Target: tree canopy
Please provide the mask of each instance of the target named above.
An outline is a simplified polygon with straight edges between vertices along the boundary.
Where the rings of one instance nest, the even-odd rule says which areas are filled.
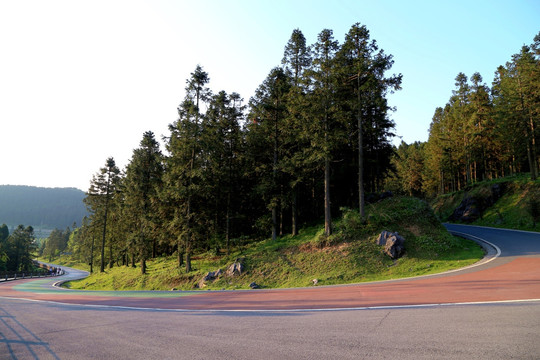
[[[199,64],[186,81],[185,96],[178,106],[178,118],[169,125],[169,134],[164,137],[163,151],[151,132],[144,133],[141,143],[123,173],[108,164],[95,175],[85,200],[91,213],[67,247],[78,248],[85,261],[100,262],[102,271],[105,263],[132,264],[139,260],[144,274],[146,258],[176,253],[179,265],[191,272],[191,257],[195,251],[226,251],[245,240],[270,236],[274,239],[287,233],[297,234],[299,225],[325,218],[325,236],[332,233],[332,216],[343,206],[363,209],[364,187],[370,192],[383,191],[385,174],[391,171],[393,124],[386,98],[387,94],[400,88],[401,75],[387,75],[393,64],[392,56],[385,53],[370,36],[366,26],[354,24],[341,45],[330,29],[322,30],[314,44],[309,45],[299,28],[294,30],[284,48],[282,63],[272,69],[245,106],[240,94],[209,90],[210,76]],[[101,238],[101,254],[94,256],[94,241]]]
[[[402,144],[397,150],[397,175],[401,182],[396,188],[409,193],[430,196],[463,189],[469,184],[519,173],[529,173],[533,180],[538,177],[539,161],[538,129],[540,118],[540,32],[532,44],[522,46],[519,52],[513,55],[507,63],[498,67],[495,71],[491,86],[487,85],[479,73],[474,73],[469,77],[463,73],[456,74],[455,87],[447,104],[435,109],[429,131],[429,140],[424,144]]]

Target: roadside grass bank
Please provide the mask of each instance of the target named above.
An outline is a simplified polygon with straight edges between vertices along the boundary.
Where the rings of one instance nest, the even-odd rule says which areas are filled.
[[[114,267],[102,273],[97,272],[82,280],[70,282],[65,286],[75,289],[102,290],[190,290],[198,288],[218,290],[223,289],[248,289],[253,281],[263,288],[282,288],[314,286],[314,278],[318,286],[385,280],[437,273],[470,265],[480,260],[484,254],[483,249],[473,241],[451,236],[441,224],[427,202],[415,198],[393,197],[368,206],[366,220],[362,221],[356,210],[342,209],[341,217],[334,222],[334,234],[328,237],[324,236],[322,225],[303,228],[297,236],[284,236],[274,241],[270,239],[235,248],[230,255],[217,256],[215,252],[199,253],[192,258],[193,271],[187,274],[183,269],[178,269],[176,256],[154,259],[148,262],[147,274],[141,276],[140,269],[126,266]],[[397,232],[405,238],[405,255],[397,260],[391,260],[375,242],[382,230]],[[244,270],[241,275],[232,276],[222,275],[212,281],[207,281],[200,287],[200,281],[207,273],[221,269],[224,273],[228,266],[239,259],[243,260]]]
[[[434,211],[443,223],[447,221],[474,225],[532,231],[540,231],[540,180],[532,181],[529,174],[502,178],[490,181],[484,181],[468,186],[464,190],[439,196],[431,202]],[[452,214],[466,198],[473,198],[481,209],[479,216],[471,222],[455,221],[451,219]],[[499,197],[493,198],[493,188],[495,184],[502,193]]]

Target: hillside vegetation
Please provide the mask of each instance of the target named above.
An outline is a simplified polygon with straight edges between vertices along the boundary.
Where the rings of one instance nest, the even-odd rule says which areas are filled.
[[[520,176],[508,177],[495,180],[482,182],[466,187],[464,190],[439,196],[432,203],[433,209],[442,221],[459,222],[485,226],[537,231],[539,227],[538,223],[540,214],[540,180],[531,180],[530,176],[522,175]],[[455,210],[465,211],[464,216],[458,216],[460,211]],[[538,217],[535,222],[534,216]]]
[[[71,225],[75,222],[80,225],[83,217],[88,214],[82,200],[85,196],[84,192],[78,189],[72,188],[44,188],[28,186],[0,185],[0,224],[4,223],[13,228],[21,224],[30,225],[36,228],[40,227],[45,228],[52,229],[56,228],[63,229]]]
[[[476,243],[451,236],[440,223],[427,203],[415,198],[395,197],[368,206],[368,220],[363,224],[356,210],[342,209],[342,217],[336,222],[334,235],[324,237],[324,229],[322,225],[303,228],[297,237],[285,236],[274,241],[270,239],[235,248],[230,255],[217,255],[213,252],[196,254],[193,259],[193,272],[178,271],[176,256],[157,258],[148,262],[147,274],[141,275],[140,270],[127,266],[119,266],[69,284],[70,288],[100,290],[168,290],[172,288],[190,290],[201,287],[208,289],[246,289],[252,281],[265,288],[281,288],[313,285],[313,280],[317,278],[317,285],[341,284],[406,277],[439,272],[468,265],[477,261],[483,256],[483,251]],[[383,249],[374,242],[382,230],[396,231],[405,237],[406,253],[401,259],[393,260],[383,253]],[[217,279],[199,285],[201,279],[209,272],[221,269],[224,273],[228,266],[240,258],[245,267],[241,275],[235,276],[220,275]]]

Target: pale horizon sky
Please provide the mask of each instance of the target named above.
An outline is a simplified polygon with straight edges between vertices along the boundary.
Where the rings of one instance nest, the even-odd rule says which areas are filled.
[[[145,131],[152,130],[159,139],[168,134],[167,126],[177,118],[176,108],[184,96],[185,82],[198,63],[209,73],[212,91],[238,92],[247,102],[272,68],[280,65],[284,47],[294,29],[300,28],[309,44],[315,43],[318,32],[326,28],[333,30],[335,39],[341,43],[350,27],[357,22],[367,26],[371,36],[385,52],[394,56],[394,65],[390,72],[403,74],[402,90],[389,97],[390,104],[398,109],[391,116],[396,123],[396,142],[427,141],[430,122],[436,107],[445,105],[451,95],[457,74],[462,71],[469,77],[476,71],[482,75],[485,83],[490,86],[497,66],[505,64],[524,45],[531,44],[540,30],[540,1],[531,0],[503,1],[398,1],[202,0],[198,1],[136,0],[123,1],[107,0],[80,1],[72,0],[0,1],[0,118],[2,130],[0,140],[0,184],[52,187],[74,187],[86,191],[93,176],[111,155],[122,169],[127,164]]]

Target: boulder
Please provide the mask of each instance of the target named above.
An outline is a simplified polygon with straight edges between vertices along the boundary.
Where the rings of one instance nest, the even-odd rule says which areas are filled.
[[[386,243],[387,239],[394,233],[385,230],[384,232],[383,230],[377,239],[377,245],[383,246],[387,244]]]
[[[222,270],[220,269],[216,270],[218,271],[209,272],[199,281],[198,286],[200,288],[202,288],[206,286],[206,282],[214,281],[217,278],[221,275],[222,275]]]
[[[482,209],[481,205],[477,199],[473,197],[467,196],[463,200],[457,208],[453,212],[449,219],[452,221],[472,222],[476,220],[481,217],[482,213]]]
[[[506,190],[506,183],[500,183],[494,184],[489,188],[489,193],[485,190],[481,193],[479,193],[474,196],[466,195],[460,204],[449,217],[449,221],[461,221],[467,223],[473,222],[478,219],[481,218],[486,209],[494,205],[504,194]]]
[[[242,258],[238,258],[234,263],[229,266],[226,272],[227,275],[230,276],[241,275],[244,270],[244,266],[242,263],[244,259]]]
[[[261,287],[255,282],[253,282],[249,284],[250,288],[253,289],[258,289]]]
[[[405,251],[404,243],[405,239],[400,235],[396,231],[395,233],[388,231],[382,231],[377,240],[377,244],[384,247],[384,252],[393,259],[397,259],[403,255]]]

